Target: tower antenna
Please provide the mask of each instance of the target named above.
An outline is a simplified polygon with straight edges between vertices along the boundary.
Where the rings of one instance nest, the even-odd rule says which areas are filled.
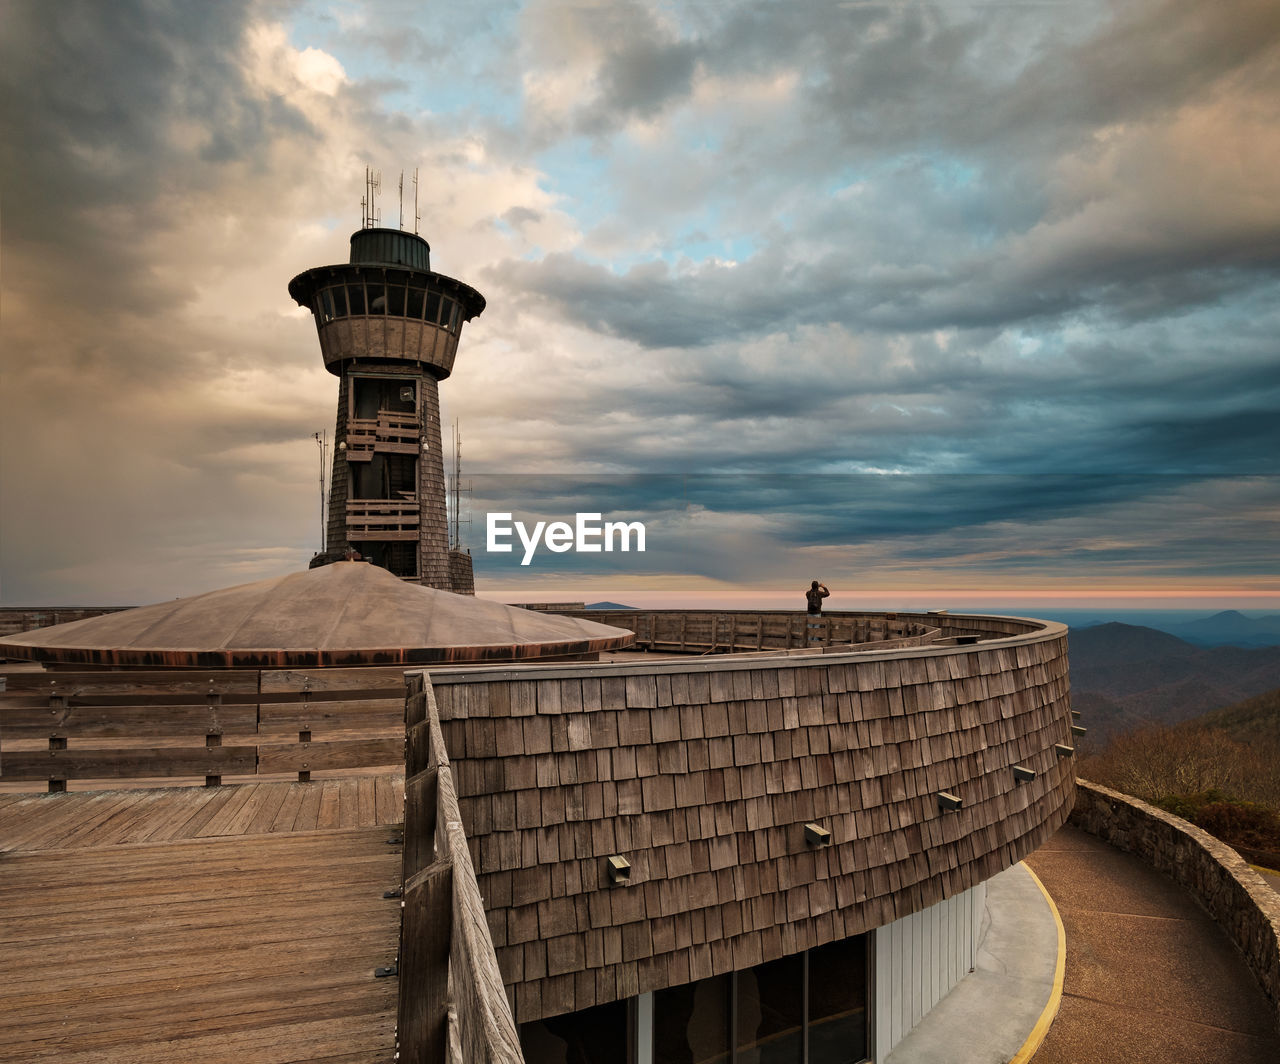
[[[418,168],[415,167],[413,178],[414,200],[414,235],[418,235],[418,227],[421,217],[418,208],[418,191],[419,187],[418,172]]]
[[[376,205],[376,198],[381,186],[381,171],[374,171],[366,166],[366,174],[365,178],[366,194],[361,202],[362,210],[362,228],[370,228],[378,226],[381,220],[380,211]]]
[[[461,478],[461,441],[460,422],[456,418],[453,424],[453,468],[451,482],[449,489],[450,500],[452,504],[450,518],[450,550],[461,551],[461,527],[463,523],[461,515],[461,497],[465,494],[470,495],[472,489],[469,481],[464,487]],[[466,522],[470,526],[470,516]]]
[[[326,551],[327,518],[327,460],[328,454],[327,431],[323,430],[312,435],[320,449],[319,487],[320,491],[320,552]]]
[[[404,173],[402,169],[399,178],[399,209],[398,226],[402,232],[404,228],[403,224],[404,188]]]

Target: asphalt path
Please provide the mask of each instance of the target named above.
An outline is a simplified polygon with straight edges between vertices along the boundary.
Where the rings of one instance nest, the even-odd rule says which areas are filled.
[[[1222,1061],[1234,1064],[1277,1064],[1280,1060],[1280,1037],[1275,1016],[1236,947],[1181,886],[1136,858],[1074,828],[1064,828],[1026,860],[1055,900],[1065,928],[1067,952],[1063,998],[1058,1015],[1033,1064],[1181,1064]]]

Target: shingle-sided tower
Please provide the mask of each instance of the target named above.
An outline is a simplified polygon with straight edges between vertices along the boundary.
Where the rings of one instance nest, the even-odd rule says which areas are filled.
[[[486,299],[469,285],[430,270],[428,241],[414,234],[385,228],[364,228],[351,235],[349,263],[308,269],[289,282],[289,295],[314,314],[325,366],[340,379],[325,549],[332,554],[351,546],[375,564],[422,585],[462,593],[473,593],[470,556],[449,549],[438,384],[451,373],[463,323],[482,313]]]

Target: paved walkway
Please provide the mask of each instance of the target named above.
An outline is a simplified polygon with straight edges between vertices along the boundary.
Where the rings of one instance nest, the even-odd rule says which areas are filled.
[[[1073,828],[1064,828],[1027,860],[1055,900],[1066,930],[1067,954],[1064,993],[1058,1016],[1033,1064],[1169,1064],[1226,1061],[1236,1064],[1276,1064],[1280,1059],[1280,1036],[1273,1013],[1235,947],[1180,886],[1137,859]]]
[[[1019,1052],[1043,1015],[1054,988],[1058,947],[1058,927],[1045,896],[1023,863],[995,875],[987,884],[986,906],[976,968],[939,1002],[886,1058],[885,1064],[1005,1064]]]
[[[1280,872],[1256,866],[1252,866],[1273,889],[1280,893]]]

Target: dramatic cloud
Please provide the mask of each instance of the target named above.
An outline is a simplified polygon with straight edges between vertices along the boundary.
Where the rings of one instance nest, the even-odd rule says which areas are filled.
[[[1280,468],[1280,8],[1268,0],[1189,5],[1171,0],[1020,4],[555,2],[448,4],[13,0],[0,27],[2,142],[0,602],[145,602],[300,568],[319,544],[319,451],[311,435],[332,428],[335,381],[321,367],[311,320],[288,299],[287,280],[307,267],[345,259],[367,164],[382,171],[382,224],[414,228],[414,189],[436,268],[480,287],[490,306],[465,332],[455,374],[442,388],[446,416],[461,417],[479,553],[486,510],[526,508],[530,518],[606,508],[652,523],[646,556],[558,557],[534,573],[478,553],[480,588],[555,587],[555,578],[629,580],[634,587],[792,587],[814,568],[861,588],[1204,587],[1279,594]]]

